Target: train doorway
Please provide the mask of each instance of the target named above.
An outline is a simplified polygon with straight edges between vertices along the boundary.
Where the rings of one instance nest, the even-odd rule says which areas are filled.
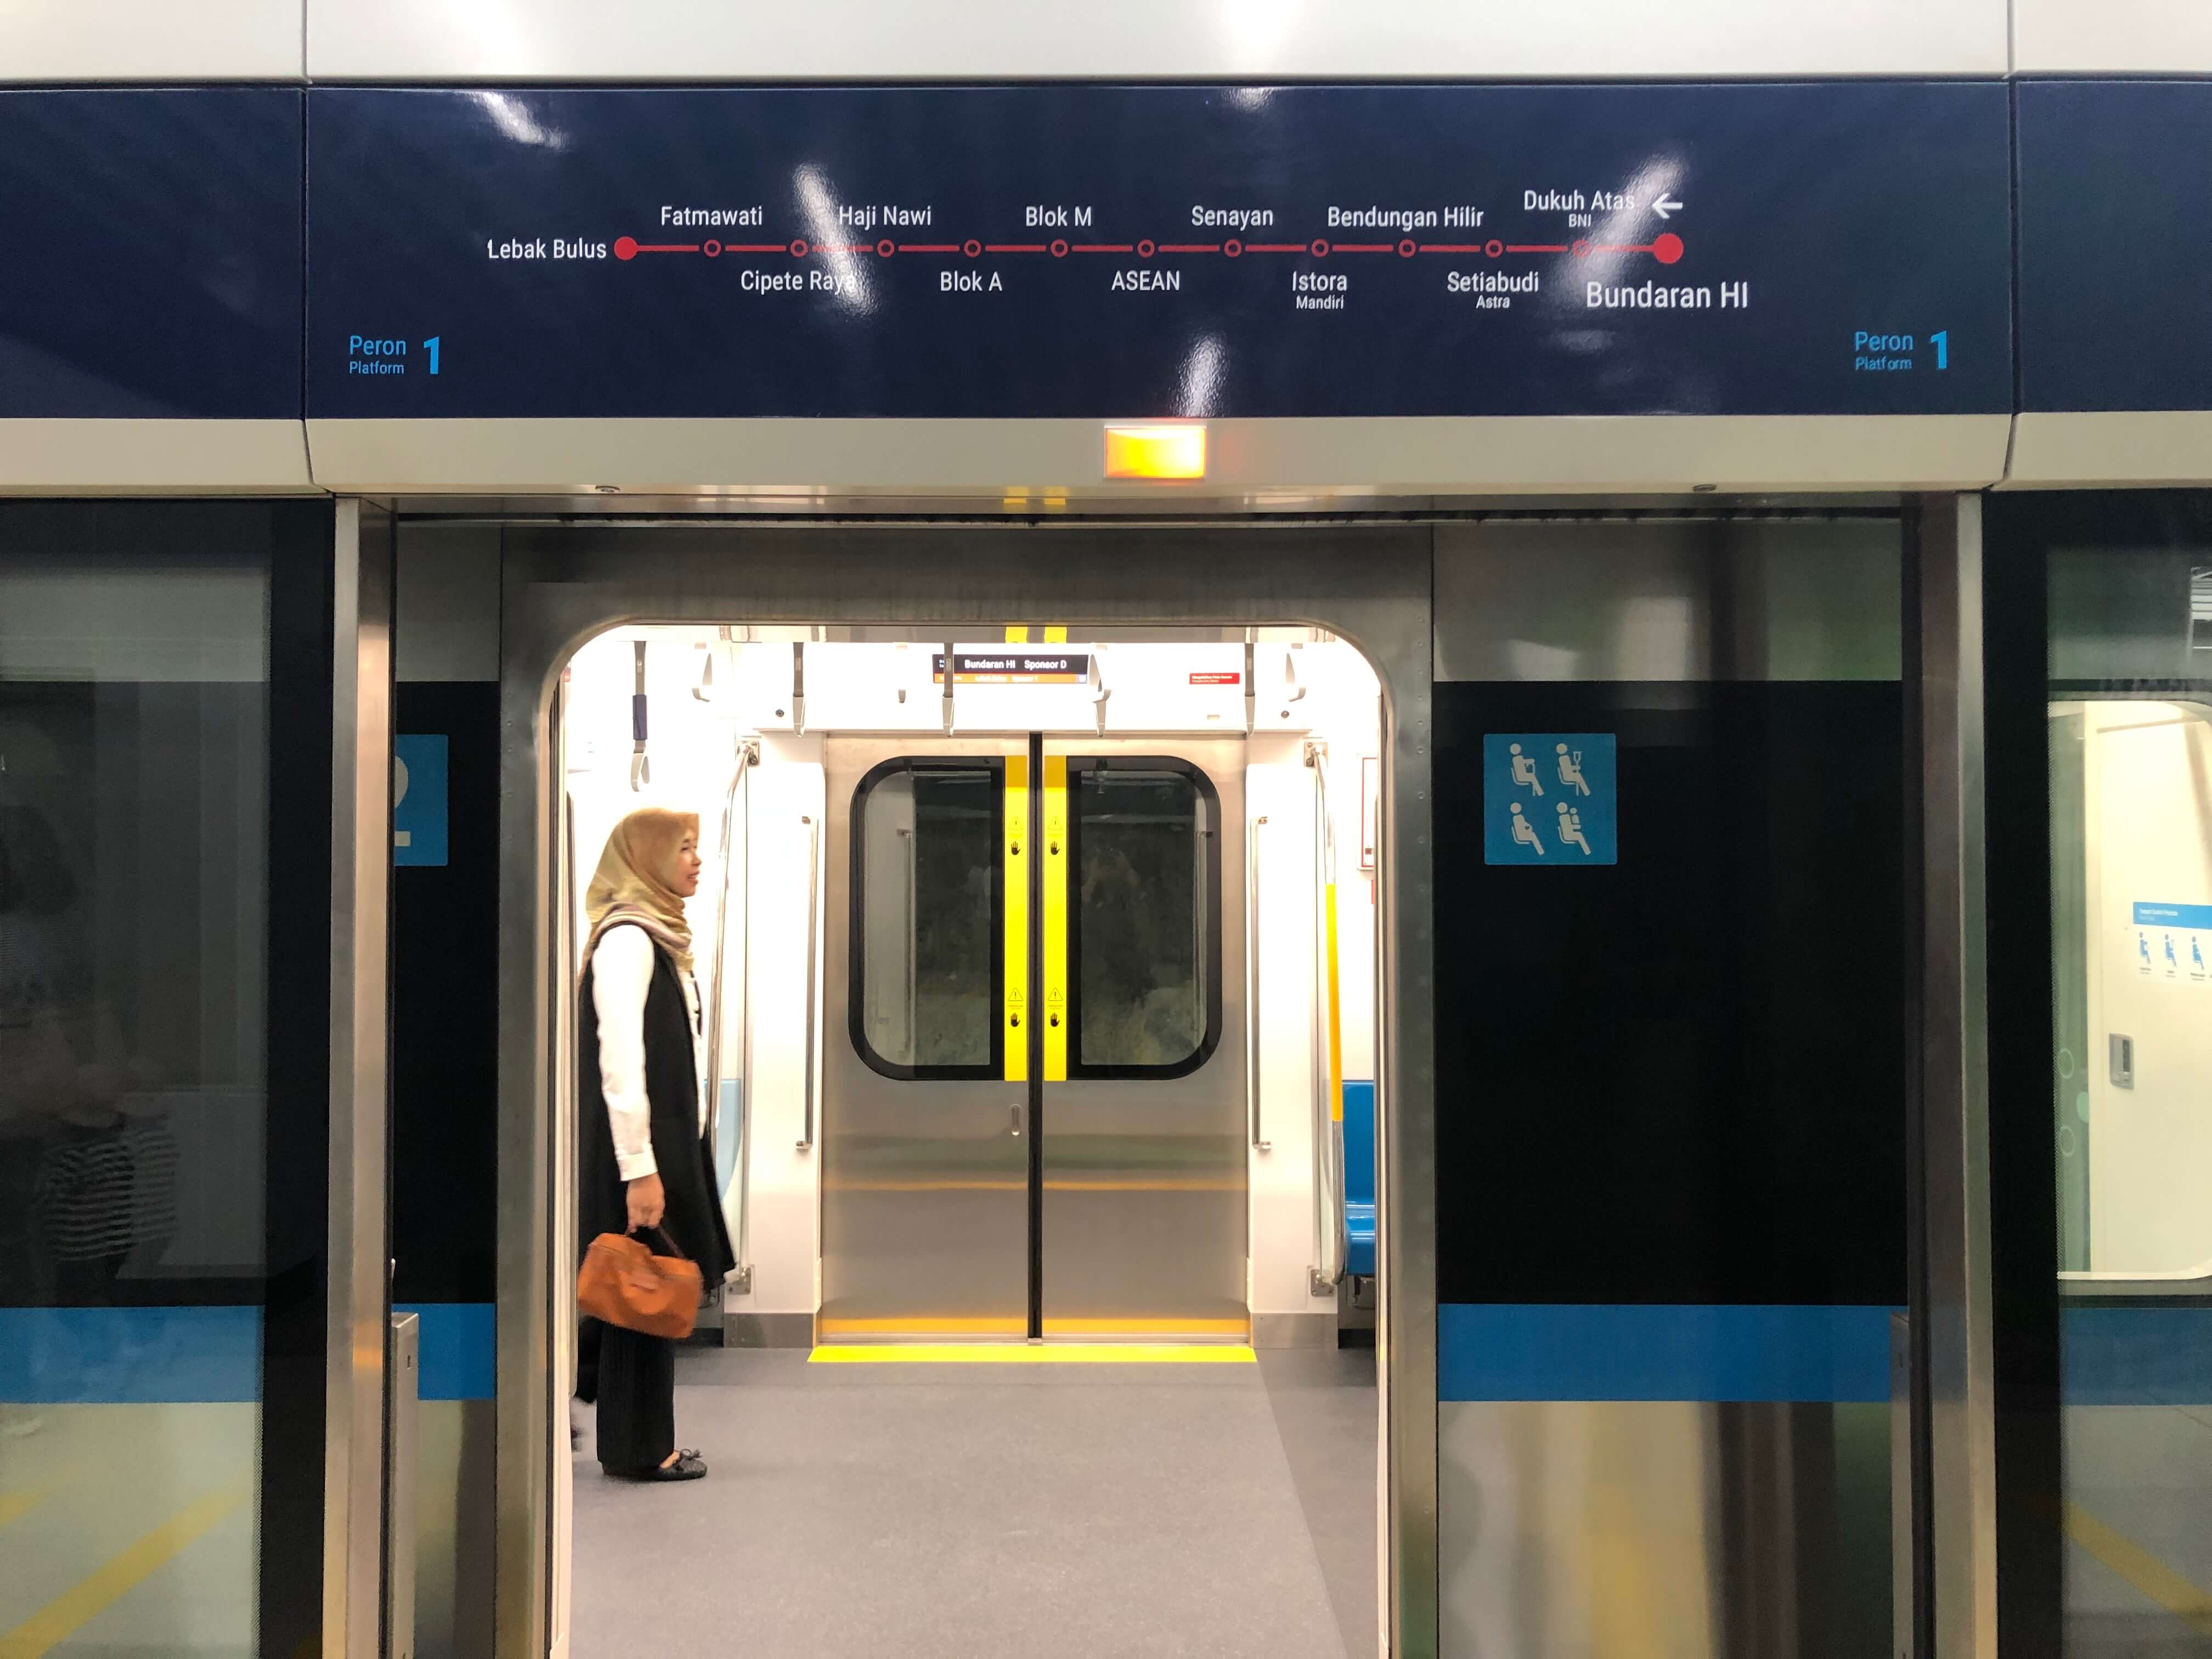
[[[1243,869],[1243,741],[1066,740],[1036,731],[990,745],[866,738],[827,742],[829,905],[825,1094],[838,1108],[823,1128],[822,1339],[826,1339],[1249,1340],[1245,1044],[1222,1041],[1245,1021]],[[1077,678],[1074,653],[991,657]]]
[[[887,556],[904,537],[800,534],[828,556],[811,622],[793,619],[786,562],[745,559],[743,544],[791,532],[723,532],[720,568],[695,557],[700,527],[503,532],[503,724],[541,733],[523,788],[514,748],[506,750],[500,1376],[499,1651],[588,1653],[613,1549],[588,1443],[562,1457],[573,1356],[575,981],[580,889],[611,824],[641,799],[696,802],[709,866],[698,906],[708,1127],[738,1265],[702,1325],[727,1346],[696,1371],[804,1390],[842,1359],[848,1393],[908,1360],[975,1370],[985,1350],[1024,1347],[1046,1357],[1024,1374],[1200,1361],[1146,1397],[1193,1404],[1121,1437],[1153,1473],[1178,1434],[1224,1455],[1235,1443],[1232,1370],[1249,1368],[1245,1411],[1309,1413],[1310,1445],[1347,1437],[1316,1385],[1322,1367],[1364,1366],[1371,1393],[1351,1473],[1304,1468],[1285,1425],[1267,1455],[1294,1504],[1332,1480],[1334,1512],[1360,1522],[1277,1553],[1328,1558],[1320,1613],[1250,1562],[1277,1651],[1366,1652],[1408,1611],[1395,1562],[1432,1549],[1433,1475],[1407,1492],[1399,1437],[1432,1432],[1433,1410],[1390,1380],[1410,1358],[1416,1397],[1434,1389],[1425,1317],[1395,1346],[1391,1240],[1391,1099],[1399,1048],[1390,815],[1395,682],[1344,620],[1397,647],[1425,644],[1425,569],[1329,577],[1350,618],[1310,601],[1145,602],[1151,618],[1030,572],[1012,605],[939,590],[914,603],[918,571]],[[1114,1495],[1137,1499],[1126,1470],[1094,1467],[1041,1512],[1120,1596],[1145,1578],[1144,1547],[1112,1535]],[[1250,588],[1278,586],[1319,538],[1200,536]],[[1268,1517],[1191,1511],[1182,1553],[1268,1535]],[[592,541],[647,556],[588,584]],[[970,1651],[1021,1650],[987,1620],[965,1627]],[[1115,1443],[1113,1423],[1090,1409],[1069,1443]],[[1358,1583],[1365,1612],[1346,1635],[1338,1580]],[[534,1471],[544,1470],[532,1548],[520,1523]],[[535,1164],[539,1200],[527,1216],[514,1170]],[[995,1395],[975,1422],[1008,1425],[1016,1402]],[[890,1480],[926,1470],[918,1434]],[[1198,1376],[1224,1379],[1207,1404],[1182,1392]],[[1401,648],[1403,683],[1419,680],[1425,653]],[[1157,561],[1193,532],[1154,531]],[[1401,1499],[1428,1518],[1406,1539]],[[527,1114],[514,1060],[529,1054]],[[1181,1627],[1205,1634],[1197,1601]]]

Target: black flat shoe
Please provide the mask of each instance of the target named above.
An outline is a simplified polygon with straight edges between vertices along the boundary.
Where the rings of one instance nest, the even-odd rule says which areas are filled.
[[[684,1449],[679,1451],[674,1463],[629,1470],[607,1470],[608,1474],[615,1478],[641,1482],[663,1482],[694,1480],[705,1478],[708,1468],[696,1449]]]

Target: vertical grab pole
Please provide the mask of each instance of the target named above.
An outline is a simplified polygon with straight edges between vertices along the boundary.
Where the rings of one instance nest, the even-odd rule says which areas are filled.
[[[709,1118],[709,1151],[718,1159],[724,1077],[723,1040],[727,993],[726,952],[730,899],[732,885],[731,848],[738,793],[760,755],[759,738],[750,736],[738,739],[735,762],[725,797],[720,840],[720,855],[722,874],[714,950],[713,998],[709,1009],[708,1036],[708,1067],[712,1084],[714,1109]],[[740,1064],[745,1068],[740,1085],[736,1132],[738,1141],[736,1179],[738,1193],[736,1249],[737,1264],[728,1281],[741,1292],[750,1290],[747,1170],[750,1163],[750,1041],[740,1054]],[[749,1033],[750,974],[741,968],[738,981],[749,1007],[746,1028]],[[749,967],[749,924],[741,947]],[[747,894],[750,922],[749,879],[742,890]],[[747,839],[747,862],[750,866],[750,834]]]
[[[1304,748],[1306,764],[1314,770],[1316,784],[1316,914],[1314,934],[1314,999],[1316,1109],[1314,1115],[1316,1241],[1320,1261],[1312,1275],[1312,1287],[1317,1295],[1334,1289],[1342,1279],[1347,1251],[1343,1200],[1340,995],[1336,933],[1336,861],[1327,744],[1310,738]]]
[[[1261,1030],[1260,879],[1261,830],[1268,822],[1266,814],[1251,818],[1247,834],[1246,943],[1248,1013],[1245,1036],[1248,1096],[1252,1147],[1261,1152],[1270,1152],[1273,1145],[1263,1134]]]
[[[796,1144],[796,1151],[811,1151],[814,1141],[816,1075],[817,937],[819,930],[819,826],[814,816],[807,815],[801,818],[808,831],[806,968],[803,992],[805,1008],[803,1097],[804,1133]]]

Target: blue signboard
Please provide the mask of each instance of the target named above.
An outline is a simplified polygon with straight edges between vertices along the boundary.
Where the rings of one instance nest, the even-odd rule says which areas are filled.
[[[1616,783],[1616,738],[1612,733],[1490,733],[1484,737],[1483,802],[1485,864],[1525,865],[1556,868],[1618,863],[1618,795]]]
[[[448,740],[446,735],[410,735],[395,737],[393,861],[396,866],[446,866],[448,855]]]
[[[0,234],[5,234],[6,276],[0,279],[0,418],[299,418],[301,412],[302,95],[296,88],[213,87],[181,90],[15,90],[0,92]]]
[[[1470,87],[310,89],[307,408],[317,417],[1556,416],[2005,412],[2011,392],[2009,93],[1996,82]]]
[[[2212,332],[2201,321],[2202,297],[2212,264],[2212,213],[2207,213],[2207,157],[2212,155],[2212,82],[2028,82],[2018,85],[2020,408],[2032,411],[2212,410]]]

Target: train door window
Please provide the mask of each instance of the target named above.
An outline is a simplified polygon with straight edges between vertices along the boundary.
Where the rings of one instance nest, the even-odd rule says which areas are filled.
[[[1198,1070],[1218,1042],[1221,1018],[1218,800],[1202,773],[1186,762],[1153,757],[1069,760],[1072,1078],[1176,1078]]]
[[[1004,899],[1000,839],[1002,766],[995,758],[969,760],[895,759],[869,771],[856,788],[853,807],[851,1036],[861,1059],[880,1074],[906,1079],[985,1079],[999,1076]]]

